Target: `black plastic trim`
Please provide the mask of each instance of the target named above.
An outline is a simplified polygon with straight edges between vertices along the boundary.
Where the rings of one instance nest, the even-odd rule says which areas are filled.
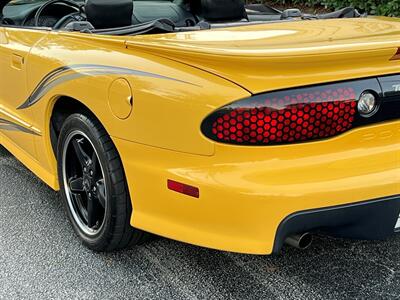
[[[395,226],[400,214],[400,195],[396,195],[362,202],[325,208],[302,211],[291,214],[282,221],[277,230],[273,250],[275,254],[279,253],[283,245],[285,240],[289,235],[308,232],[319,232],[326,233],[332,236],[346,238],[370,240],[382,240],[387,238],[395,233]]]

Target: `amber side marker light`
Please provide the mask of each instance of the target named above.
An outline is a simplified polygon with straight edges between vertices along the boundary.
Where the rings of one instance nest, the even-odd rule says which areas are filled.
[[[392,60],[400,60],[400,48],[398,48],[397,53],[393,56],[394,57],[390,59]]]
[[[171,180],[169,180],[168,179],[167,184],[168,189],[169,189],[176,192],[187,195],[192,197],[199,198],[199,189],[196,187],[192,186],[182,183]]]

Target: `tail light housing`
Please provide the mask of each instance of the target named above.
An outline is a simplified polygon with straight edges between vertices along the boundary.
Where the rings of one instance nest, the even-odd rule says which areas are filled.
[[[381,104],[382,92],[378,79],[371,79],[345,82],[280,91],[262,94],[238,101],[221,108],[214,112],[205,119],[201,127],[203,134],[215,141],[223,143],[241,145],[275,145],[310,141],[329,138],[341,134],[361,125],[382,119],[382,114],[377,114],[368,118],[362,117],[358,110],[357,105],[361,95],[367,92],[376,96],[377,103]]]

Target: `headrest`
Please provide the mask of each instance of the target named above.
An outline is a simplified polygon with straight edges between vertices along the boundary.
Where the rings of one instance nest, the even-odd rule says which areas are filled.
[[[244,2],[241,0],[191,0],[191,6],[192,12],[208,21],[238,21],[247,18]]]
[[[122,27],[132,25],[133,9],[133,0],[87,0],[85,6],[85,10],[87,19],[96,29],[113,28]]]

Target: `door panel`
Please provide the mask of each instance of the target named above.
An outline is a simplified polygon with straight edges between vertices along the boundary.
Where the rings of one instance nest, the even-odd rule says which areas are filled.
[[[26,100],[30,93],[27,87],[27,76],[26,72],[30,49],[43,37],[49,32],[43,31],[26,29],[22,28],[0,27],[0,132],[12,140],[17,145],[33,157],[36,157],[34,142],[34,138],[37,132],[31,128],[33,116],[29,110],[18,110],[18,107]]]

